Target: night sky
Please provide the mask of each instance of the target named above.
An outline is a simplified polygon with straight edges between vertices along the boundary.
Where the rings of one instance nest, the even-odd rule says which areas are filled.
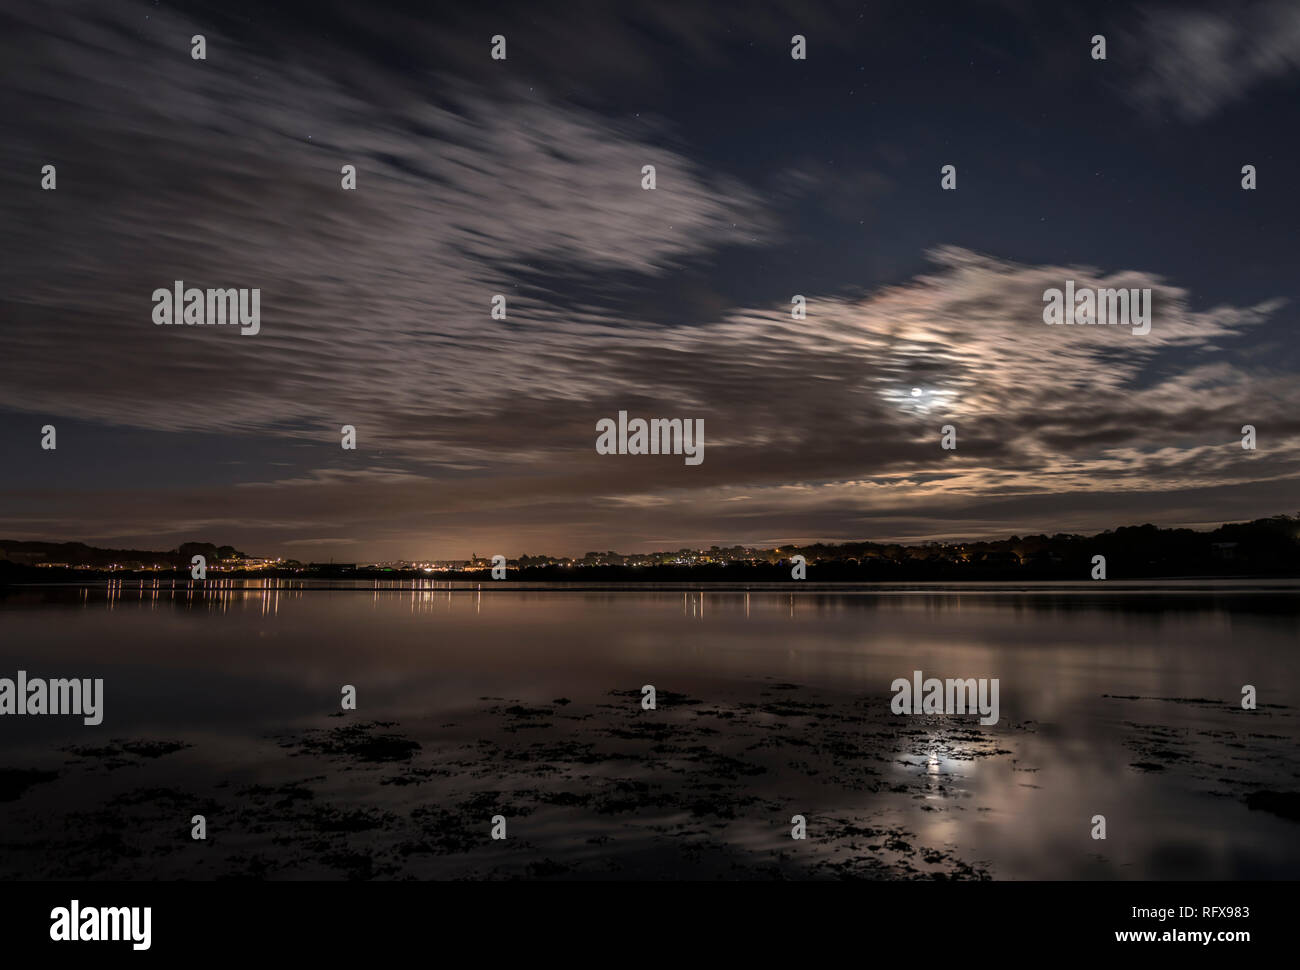
[[[0,16],[0,537],[161,549],[192,540],[232,544],[253,555],[361,561],[871,539],[912,540],[1100,530],[1139,522],[1200,527],[1299,509],[1300,4],[812,3],[592,2],[434,5],[4,2]],[[1151,329],[1046,327],[1042,293],[1073,278],[1079,286],[1151,287],[1156,305]],[[189,286],[261,288],[261,330],[153,325],[151,293],[177,280]],[[617,415],[704,419],[706,457],[597,455],[595,422]],[[1258,450],[1241,449],[1241,425],[1257,427]],[[958,449],[940,449],[942,425],[957,427]],[[791,35],[807,37],[807,60],[791,59]],[[357,450],[339,447],[343,424],[357,427]],[[807,297],[807,320],[791,320],[792,295]],[[345,164],[357,166],[357,191],[339,187]],[[957,191],[940,189],[945,164],[957,166]],[[492,35],[506,35],[507,59],[490,58]],[[57,450],[40,448],[44,424],[57,427]],[[496,293],[508,297],[507,319],[489,317]],[[41,167],[57,167],[57,189],[41,189]],[[1091,58],[1093,34],[1106,36],[1107,60]],[[1242,190],[1245,164],[1257,166],[1258,189]],[[191,58],[192,35],[205,35],[206,61]],[[656,190],[640,187],[645,164],[656,166]]]

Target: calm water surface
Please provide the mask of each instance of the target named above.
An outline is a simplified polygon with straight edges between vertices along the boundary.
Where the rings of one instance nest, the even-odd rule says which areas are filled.
[[[0,717],[0,875],[36,877],[204,878],[233,875],[271,878],[717,876],[731,877],[1300,878],[1300,822],[1249,800],[1255,792],[1300,792],[1298,701],[1300,608],[1297,583],[1208,583],[981,586],[594,588],[426,583],[418,589],[360,583],[175,585],[169,582],[0,589],[0,677],[103,677],[105,721],[93,728],[72,717]],[[1001,722],[989,728],[963,717],[893,717],[888,685],[918,669],[930,677],[999,678]],[[490,817],[499,812],[511,821],[506,843],[487,839]],[[189,818],[209,815],[209,843],[189,840]],[[652,683],[660,694],[657,712],[640,711],[640,687]],[[339,715],[340,687],[355,685],[359,710]],[[810,819],[806,844],[788,838],[793,813]],[[1241,685],[1258,688],[1259,709],[1240,710]],[[1091,839],[1092,816],[1106,816],[1107,840]]]

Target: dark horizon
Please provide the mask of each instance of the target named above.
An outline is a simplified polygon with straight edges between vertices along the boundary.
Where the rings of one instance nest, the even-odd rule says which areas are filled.
[[[327,576],[341,568],[358,573],[396,572],[419,573],[421,567],[437,565],[455,573],[491,568],[494,555],[503,555],[513,578],[564,578],[554,567],[582,566],[584,578],[655,581],[677,575],[692,579],[734,579],[736,566],[748,569],[747,578],[783,579],[794,556],[801,556],[826,579],[879,581],[886,579],[1085,579],[1091,574],[1092,555],[1107,556],[1110,575],[1095,578],[1144,578],[1184,576],[1243,576],[1300,577],[1300,515],[1279,514],[1246,522],[1226,523],[1209,530],[1163,529],[1151,523],[1118,526],[1093,535],[1056,532],[908,544],[866,540],[837,543],[785,543],[771,547],[736,544],[629,552],[589,550],[579,557],[540,552],[473,552],[467,557],[400,557],[394,560],[345,562],[283,559],[195,540],[169,550],[102,549],[81,543],[0,540],[0,581],[28,582],[54,572],[67,573],[189,569],[192,555],[202,555],[213,571],[256,575],[306,571]],[[730,566],[731,576],[717,571]]]

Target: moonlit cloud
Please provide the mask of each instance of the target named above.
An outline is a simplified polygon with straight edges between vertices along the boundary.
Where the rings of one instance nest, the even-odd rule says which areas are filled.
[[[1147,10],[1133,50],[1142,56],[1143,72],[1134,89],[1137,100],[1153,108],[1171,107],[1185,122],[1203,121],[1253,91],[1300,71],[1300,7],[1290,0],[1259,0],[1255,2],[1196,10],[1162,6]]]

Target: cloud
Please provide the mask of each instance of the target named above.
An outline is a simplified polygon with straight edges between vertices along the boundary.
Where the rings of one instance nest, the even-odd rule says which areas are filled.
[[[1300,7],[1291,0],[1267,0],[1203,10],[1160,8],[1146,12],[1133,49],[1142,56],[1145,69],[1134,85],[1133,94],[1138,102],[1156,111],[1169,106],[1183,121],[1202,122],[1255,89],[1300,71]]]
[[[573,355],[572,343],[551,338],[566,325],[549,308],[550,291],[519,284],[537,262],[555,263],[575,279],[620,272],[651,280],[721,245],[744,245],[765,223],[756,195],[733,179],[705,174],[661,132],[647,133],[518,87],[501,96],[445,78],[434,78],[436,98],[406,85],[390,92],[392,103],[377,108],[339,79],[364,69],[342,52],[322,50],[314,67],[277,62],[235,46],[208,29],[209,61],[190,61],[187,39],[200,26],[163,11],[137,31],[99,17],[63,20],[53,26],[33,7],[26,29],[50,32],[37,51],[20,56],[2,103],[7,117],[22,118],[5,217],[31,228],[3,244],[7,326],[0,336],[0,406],[177,430],[246,430],[370,411],[381,387],[386,409],[424,417],[431,392],[458,411],[501,392],[515,368],[553,373]],[[190,285],[260,288],[263,332],[237,339],[235,332],[153,327],[149,294],[178,278]],[[34,175],[46,162],[59,165],[58,194],[32,191]],[[510,300],[506,324],[489,320],[490,300],[498,292]],[[339,167],[358,165],[358,192],[341,191]],[[656,165],[659,190],[641,190],[641,169]],[[30,109],[44,99],[61,104],[56,121]],[[80,105],[87,78],[96,82],[94,100]],[[424,371],[441,383],[432,392]]]
[[[541,342],[553,359],[541,367],[502,358],[498,390],[446,420],[457,404],[441,379],[452,364],[418,363],[428,387],[423,413],[394,416],[380,395],[357,418],[362,448],[342,454],[334,436],[322,437],[314,454],[329,463],[292,478],[246,482],[235,490],[190,490],[184,496],[99,494],[87,505],[132,533],[189,508],[230,508],[232,523],[256,516],[286,540],[327,529],[365,537],[376,555],[452,554],[446,546],[531,551],[644,546],[652,536],[679,542],[879,536],[906,538],[1013,531],[1101,528],[1133,516],[1177,511],[1184,521],[1213,519],[1210,507],[1273,511],[1290,501],[1300,469],[1295,376],[1245,367],[1230,348],[1276,312],[1277,302],[1194,310],[1190,293],[1147,272],[1020,264],[952,246],[931,253],[934,269],[904,284],[853,296],[813,296],[806,321],[793,321],[786,306],[739,308],[710,326],[670,327],[571,321]],[[1046,327],[1041,293],[1068,280],[1084,286],[1151,287],[1156,308],[1150,334],[1138,337],[1124,328]],[[706,461],[690,468],[673,456],[634,458],[595,455],[595,421],[623,409],[644,416],[703,417]],[[336,392],[360,401],[373,383],[337,360]],[[1267,443],[1256,453],[1240,449],[1239,427],[1255,423]],[[440,462],[468,452],[483,457],[483,468],[451,472]],[[958,428],[958,451],[939,449],[940,425]],[[28,495],[21,505],[40,517],[44,499]],[[383,439],[386,462],[372,458],[375,438]]]
[[[742,299],[668,324],[644,307],[728,250],[761,250],[774,235],[770,195],[709,169],[665,127],[612,118],[537,86],[386,68],[373,57],[320,44],[280,58],[208,23],[208,62],[189,60],[187,39],[200,25],[171,10],[116,4],[52,22],[34,5],[9,15],[19,41],[0,107],[15,122],[4,174],[5,224],[25,228],[0,240],[0,408],[152,432],[200,432],[250,444],[239,466],[220,454],[224,485],[163,482],[109,489],[90,472],[50,488],[8,488],[5,533],[143,544],[139,537],[209,538],[265,555],[315,536],[355,536],[357,555],[449,557],[491,547],[508,553],[813,538],[911,537],[1108,526],[1149,514],[1198,522],[1289,508],[1300,471],[1296,376],[1246,352],[1250,336],[1279,310],[1275,299],[1205,308],[1190,290],[1142,269],[1026,264],[955,246],[934,249],[929,270],[892,287],[808,292],[808,319],[792,321],[789,303]],[[152,325],[150,293],[178,278],[195,285],[261,288],[262,333]],[[1042,292],[1072,278],[1078,286],[1151,287],[1156,305],[1151,332],[1044,326]],[[705,419],[705,462],[596,455],[595,423],[622,410],[641,416]],[[778,173],[777,188],[825,206],[855,183],[864,208],[889,186],[882,179],[839,176],[813,161]],[[58,192],[39,192],[34,175],[46,161],[59,164]],[[1260,428],[1260,451],[1241,450],[1237,430],[1247,422]],[[339,190],[341,164],[358,165],[358,192]],[[958,427],[958,451],[939,449],[940,426]],[[493,293],[508,296],[508,320],[488,318]],[[340,450],[340,425],[357,427],[359,450]],[[657,165],[659,189],[640,190],[641,165]]]

